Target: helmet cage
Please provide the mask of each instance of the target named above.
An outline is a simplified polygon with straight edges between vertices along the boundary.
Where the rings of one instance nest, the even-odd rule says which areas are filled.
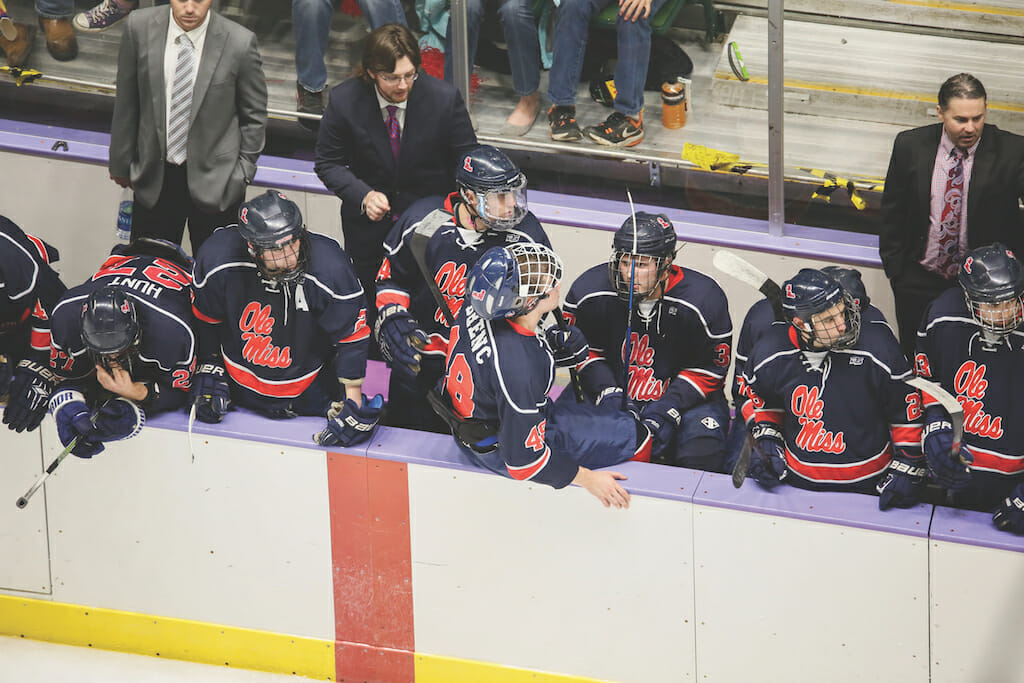
[[[613,284],[618,297],[624,301],[629,301],[631,288],[635,299],[643,300],[650,297],[667,278],[668,271],[674,261],[675,251],[665,256],[657,256],[646,254],[633,254],[631,250],[623,249],[614,249],[608,264],[609,279]],[[633,271],[633,261],[638,269],[644,267],[649,263],[653,263],[656,269],[656,274],[649,286],[638,288],[637,273]]]
[[[997,342],[1018,328],[1024,320],[1024,269],[1013,253],[999,242],[975,249],[966,255],[958,274],[958,280],[964,292],[967,307],[973,319],[982,329],[987,340]]]
[[[1016,330],[1024,321],[1024,301],[1019,293],[1011,293],[1003,298],[988,297],[974,298],[966,289],[964,293],[967,306],[975,322],[998,340]],[[1009,302],[1014,305],[1008,307]]]
[[[276,242],[261,241],[260,243],[248,242],[248,250],[256,265],[262,279],[272,284],[289,283],[298,280],[305,274],[309,259],[310,250],[308,236],[303,226],[302,231],[282,238]],[[287,257],[285,253],[295,242],[299,243],[296,263],[289,268],[285,266]]]
[[[563,266],[560,258],[546,246],[530,242],[521,242],[505,247],[495,247],[488,251],[473,268],[468,283],[471,305],[478,315],[488,320],[521,316],[533,311],[548,294],[562,280]]]
[[[861,325],[861,315],[860,310],[851,294],[844,290],[840,290],[842,294],[812,312],[807,308],[803,314],[798,313],[794,318],[799,318],[803,323],[803,327],[796,324],[795,319],[792,323],[810,346],[832,350],[840,350],[850,348],[858,342]],[[830,310],[841,302],[843,306],[843,314],[844,332],[838,332],[834,316],[824,321],[815,321],[815,317]],[[829,342],[820,336],[817,331],[819,327],[831,332]]]

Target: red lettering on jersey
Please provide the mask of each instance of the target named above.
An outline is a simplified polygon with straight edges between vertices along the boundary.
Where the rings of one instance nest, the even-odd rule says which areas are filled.
[[[382,262],[381,266],[376,276],[376,280],[386,280],[391,278],[391,268],[389,259],[385,257]]]
[[[650,341],[647,333],[641,336],[634,332],[630,338],[630,352],[628,394],[632,400],[647,401],[656,400],[662,396],[665,390],[665,382],[655,377],[653,366],[655,351],[650,346]],[[624,347],[622,351],[623,357],[625,353]]]
[[[281,348],[273,344],[270,336],[275,320],[270,314],[270,306],[263,306],[254,301],[246,306],[239,320],[239,328],[242,333],[242,338],[245,342],[242,351],[242,355],[248,362],[265,367],[288,368],[291,364],[290,347]]]
[[[716,346],[713,360],[714,364],[719,367],[726,368],[729,366],[731,358],[731,348],[729,344],[722,343]]]
[[[833,433],[825,429],[821,420],[823,413],[824,403],[819,397],[819,390],[816,386],[809,388],[802,384],[795,389],[791,398],[791,410],[798,418],[801,429],[795,440],[796,445],[803,450],[810,452],[822,452],[838,454],[845,451],[844,432]]]
[[[922,377],[929,378],[931,377],[930,364],[927,355],[923,353],[917,353],[915,356],[915,373]]]
[[[993,417],[985,412],[983,399],[987,390],[987,380],[985,379],[986,365],[968,361],[960,366],[954,377],[954,387],[959,401],[964,411],[964,430],[972,434],[991,439],[1000,439],[1004,434],[1001,424],[1001,417]]]
[[[963,395],[973,399],[983,399],[987,388],[987,380],[984,379],[986,368],[985,364],[979,365],[972,361],[966,361],[957,371],[954,378],[954,390],[959,395]]]
[[[37,299],[34,305],[33,310],[31,315],[35,318],[41,320],[48,320],[48,316],[46,312],[41,305],[40,301]]]
[[[563,310],[563,317],[569,325],[575,325],[576,319],[576,315],[566,310]]]
[[[524,443],[525,446],[537,452],[543,451],[545,447],[545,440],[546,420],[543,420],[533,427]]]
[[[439,289],[442,293],[453,318],[457,317],[463,304],[466,287],[466,274],[467,268],[465,264],[458,265],[452,261],[448,261],[439,268],[436,275],[436,281]],[[447,326],[447,322],[442,311],[437,309],[434,316],[435,321]]]

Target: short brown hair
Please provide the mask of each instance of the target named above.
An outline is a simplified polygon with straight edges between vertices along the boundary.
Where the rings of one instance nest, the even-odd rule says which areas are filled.
[[[372,31],[364,43],[361,67],[358,74],[365,82],[373,82],[369,72],[380,74],[393,73],[397,62],[404,57],[408,57],[418,72],[421,65],[421,56],[416,38],[406,26],[399,24],[385,24]]]
[[[948,108],[949,102],[952,98],[983,99],[987,101],[987,94],[980,80],[968,73],[960,73],[949,78],[941,85],[938,95],[938,106],[944,110]]]

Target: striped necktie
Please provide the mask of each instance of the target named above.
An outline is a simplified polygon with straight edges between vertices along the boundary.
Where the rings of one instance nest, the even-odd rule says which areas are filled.
[[[398,107],[394,105],[388,105],[386,108],[388,113],[387,124],[390,140],[391,147],[394,158],[397,164],[399,154],[401,133],[396,114]]]
[[[167,137],[167,160],[174,164],[182,164],[186,158],[186,154],[194,80],[193,74],[195,57],[193,44],[187,35],[183,34],[177,37],[178,51],[173,83]]]

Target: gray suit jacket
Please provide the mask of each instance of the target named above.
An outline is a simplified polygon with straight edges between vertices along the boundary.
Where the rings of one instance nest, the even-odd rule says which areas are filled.
[[[187,171],[190,195],[197,206],[209,212],[222,211],[243,198],[245,186],[253,179],[258,158],[264,146],[267,117],[267,89],[255,35],[247,29],[211,11],[202,54],[194,88],[187,148]],[[163,183],[166,151],[166,105],[164,55],[170,15],[167,5],[133,11],[126,20],[118,57],[117,88],[111,131],[109,170],[112,175],[130,177],[136,200],[151,208],[157,203]]]

